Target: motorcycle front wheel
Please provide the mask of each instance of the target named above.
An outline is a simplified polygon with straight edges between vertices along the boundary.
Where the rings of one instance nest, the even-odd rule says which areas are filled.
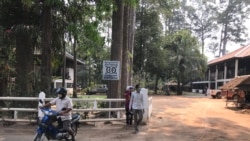
[[[44,134],[39,134],[37,132],[34,138],[34,141],[45,141],[45,136],[42,135]]]
[[[67,138],[66,136],[65,139],[67,141],[72,141],[72,137],[73,139],[72,135],[68,134]]]

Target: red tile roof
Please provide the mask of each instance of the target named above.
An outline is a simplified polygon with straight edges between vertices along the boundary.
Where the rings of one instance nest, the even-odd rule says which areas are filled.
[[[239,58],[250,57],[250,44],[247,45],[235,50],[236,51],[233,51],[219,58],[217,58],[208,62],[208,65],[210,65],[225,61],[226,60],[228,60],[234,58]]]
[[[238,76],[228,82],[221,87],[220,89],[225,90],[235,89],[239,86],[242,85],[249,86],[250,80],[250,75],[245,75],[241,76]]]

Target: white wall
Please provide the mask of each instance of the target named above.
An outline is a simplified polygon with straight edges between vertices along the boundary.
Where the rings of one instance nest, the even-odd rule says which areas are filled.
[[[148,93],[148,89],[143,88],[142,87],[141,92],[143,95],[144,104],[144,108],[143,121],[141,122],[146,123],[149,121],[149,120],[152,113],[152,105],[151,100],[149,101]]]

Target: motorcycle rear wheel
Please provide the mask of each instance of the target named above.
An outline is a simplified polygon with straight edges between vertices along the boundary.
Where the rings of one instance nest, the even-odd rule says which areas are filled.
[[[72,137],[73,138],[70,134],[66,137],[65,136],[65,140],[68,141],[72,141]]]
[[[72,131],[73,129],[74,135],[75,137],[77,133],[77,128],[78,128],[76,124],[72,124],[71,127]],[[68,134],[68,136],[64,138],[68,141],[71,141],[73,137],[71,136],[73,135]]]
[[[45,141],[45,137],[44,134],[40,134],[36,133],[34,140],[35,141]]]

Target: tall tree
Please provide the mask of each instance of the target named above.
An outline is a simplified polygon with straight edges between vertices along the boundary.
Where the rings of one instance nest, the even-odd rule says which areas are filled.
[[[133,74],[137,77],[136,82],[137,83],[141,83],[142,79],[144,82],[146,79],[146,74],[149,73],[146,68],[150,68],[149,63],[148,63],[150,59],[152,59],[150,55],[152,52],[152,48],[160,48],[161,46],[161,39],[163,35],[164,35],[162,31],[163,29],[161,22],[160,23],[159,11],[156,10],[157,5],[155,5],[150,1],[145,1],[140,4],[139,5],[137,9],[136,22],[135,42],[134,55],[133,53],[134,63],[133,69],[135,74]]]
[[[11,96],[14,89],[13,81],[12,78],[13,78],[12,75],[16,72],[14,71],[15,55],[14,57],[15,53],[13,47],[15,43],[13,41],[13,32],[12,34],[11,30],[4,30],[2,26],[0,26],[0,33],[4,36],[0,36],[0,96],[7,96],[5,95]],[[3,106],[3,101],[1,101],[0,104],[0,106]]]
[[[112,36],[111,55],[111,60],[119,61],[122,62],[122,57],[121,59],[122,54],[123,36],[123,14],[124,8],[123,1],[121,0],[117,0],[114,2],[115,10],[113,11],[112,20]],[[110,83],[109,87],[109,91],[108,98],[120,98],[121,96],[121,80],[112,80]],[[115,103],[113,106],[114,107],[116,107]]]
[[[47,92],[49,95],[50,93],[51,87],[52,65],[51,67],[52,47],[51,45],[52,41],[52,10],[51,3],[48,1],[50,0],[45,0],[43,3],[43,10],[41,16],[41,32],[42,30],[41,43],[42,54],[41,61],[41,83],[42,87],[41,88]]]
[[[186,0],[178,0],[180,1],[172,0],[167,0],[169,1],[162,0],[158,0],[159,4],[159,10],[162,16],[164,23],[165,31],[165,35],[167,35],[175,32],[181,29],[185,29],[189,28],[188,24],[186,21],[183,7],[186,5]]]
[[[78,20],[77,24],[75,24],[70,27],[75,26],[76,32],[78,36],[78,40],[77,51],[77,56],[84,59],[87,65],[86,64],[86,69],[88,69],[88,75],[83,76],[88,80],[88,86],[91,86],[97,83],[105,83],[105,81],[102,81],[102,64],[103,60],[107,60],[110,59],[110,48],[107,48],[106,44],[105,43],[105,37],[108,42],[109,40],[107,36],[102,37],[104,36],[101,34],[105,33],[110,30],[110,26],[112,11],[111,4],[112,6],[113,1],[109,0],[105,1],[96,1],[95,5],[94,3],[90,4],[87,2],[83,4],[83,3],[78,7],[82,7],[83,11],[79,11],[78,17],[77,20]],[[74,10],[76,6],[72,6],[73,10]]]
[[[132,85],[133,75],[133,59],[134,49],[134,45],[135,29],[136,13],[136,5],[135,7],[131,7],[129,10],[129,30],[128,34],[129,32],[128,41],[128,58],[129,56],[128,61],[129,66],[128,69],[129,67],[128,80],[128,84]]]
[[[32,3],[32,1],[1,1],[0,4],[1,10],[0,14],[2,19],[0,24],[6,29],[10,31],[15,35],[14,39],[16,42],[16,70],[17,78],[16,80],[17,86],[16,90],[18,95],[23,96],[31,95],[33,91],[32,84],[33,57],[33,52],[34,40],[32,39],[36,39],[37,34],[34,33],[36,33],[36,29],[39,22],[38,16],[37,7],[36,3]]]
[[[200,54],[197,39],[196,37],[192,36],[190,31],[184,30],[182,30],[175,33],[171,36],[169,38],[166,47],[170,50],[172,55],[171,56],[170,60],[172,65],[174,69],[174,75],[177,80],[178,83],[177,88],[177,94],[180,95],[182,94],[182,86],[185,82],[185,74],[191,70],[193,69],[206,70],[201,68],[205,66],[204,64],[206,63],[206,59]]]
[[[244,23],[249,13],[249,7],[250,9],[249,1],[247,0],[224,0],[219,3],[221,7],[218,8],[217,18],[218,23],[220,26],[220,31],[219,40],[220,38],[219,45],[219,56],[221,55],[225,55],[227,50],[226,48],[227,46],[228,41],[231,41],[237,43],[241,43],[245,41],[247,36],[246,29],[247,29]]]
[[[218,26],[217,27],[215,18],[216,12],[216,10],[213,5],[213,1],[212,3],[211,0],[202,0],[198,1],[191,1],[190,5],[186,6],[183,7],[186,12],[186,22],[187,20],[190,26],[190,30],[194,31],[200,39],[201,43],[202,54],[204,54],[205,46],[205,40],[212,37],[212,32],[216,30],[217,30]]]
[[[126,4],[124,8],[124,15],[123,19],[124,17],[123,26],[123,41],[122,56],[122,60],[121,73],[122,71],[121,76],[121,92],[122,94],[125,90],[128,84],[128,66],[129,68],[128,63],[128,43],[129,35],[128,31],[129,27],[129,15],[130,7]]]
[[[122,58],[121,85],[121,93],[124,93],[125,90],[128,85],[132,85],[132,78],[131,66],[133,65],[131,59],[132,61],[132,56],[131,56],[133,48],[134,28],[135,12],[134,8],[135,9],[137,3],[134,1],[127,1],[129,2],[125,3],[124,10],[123,30],[123,43]]]

